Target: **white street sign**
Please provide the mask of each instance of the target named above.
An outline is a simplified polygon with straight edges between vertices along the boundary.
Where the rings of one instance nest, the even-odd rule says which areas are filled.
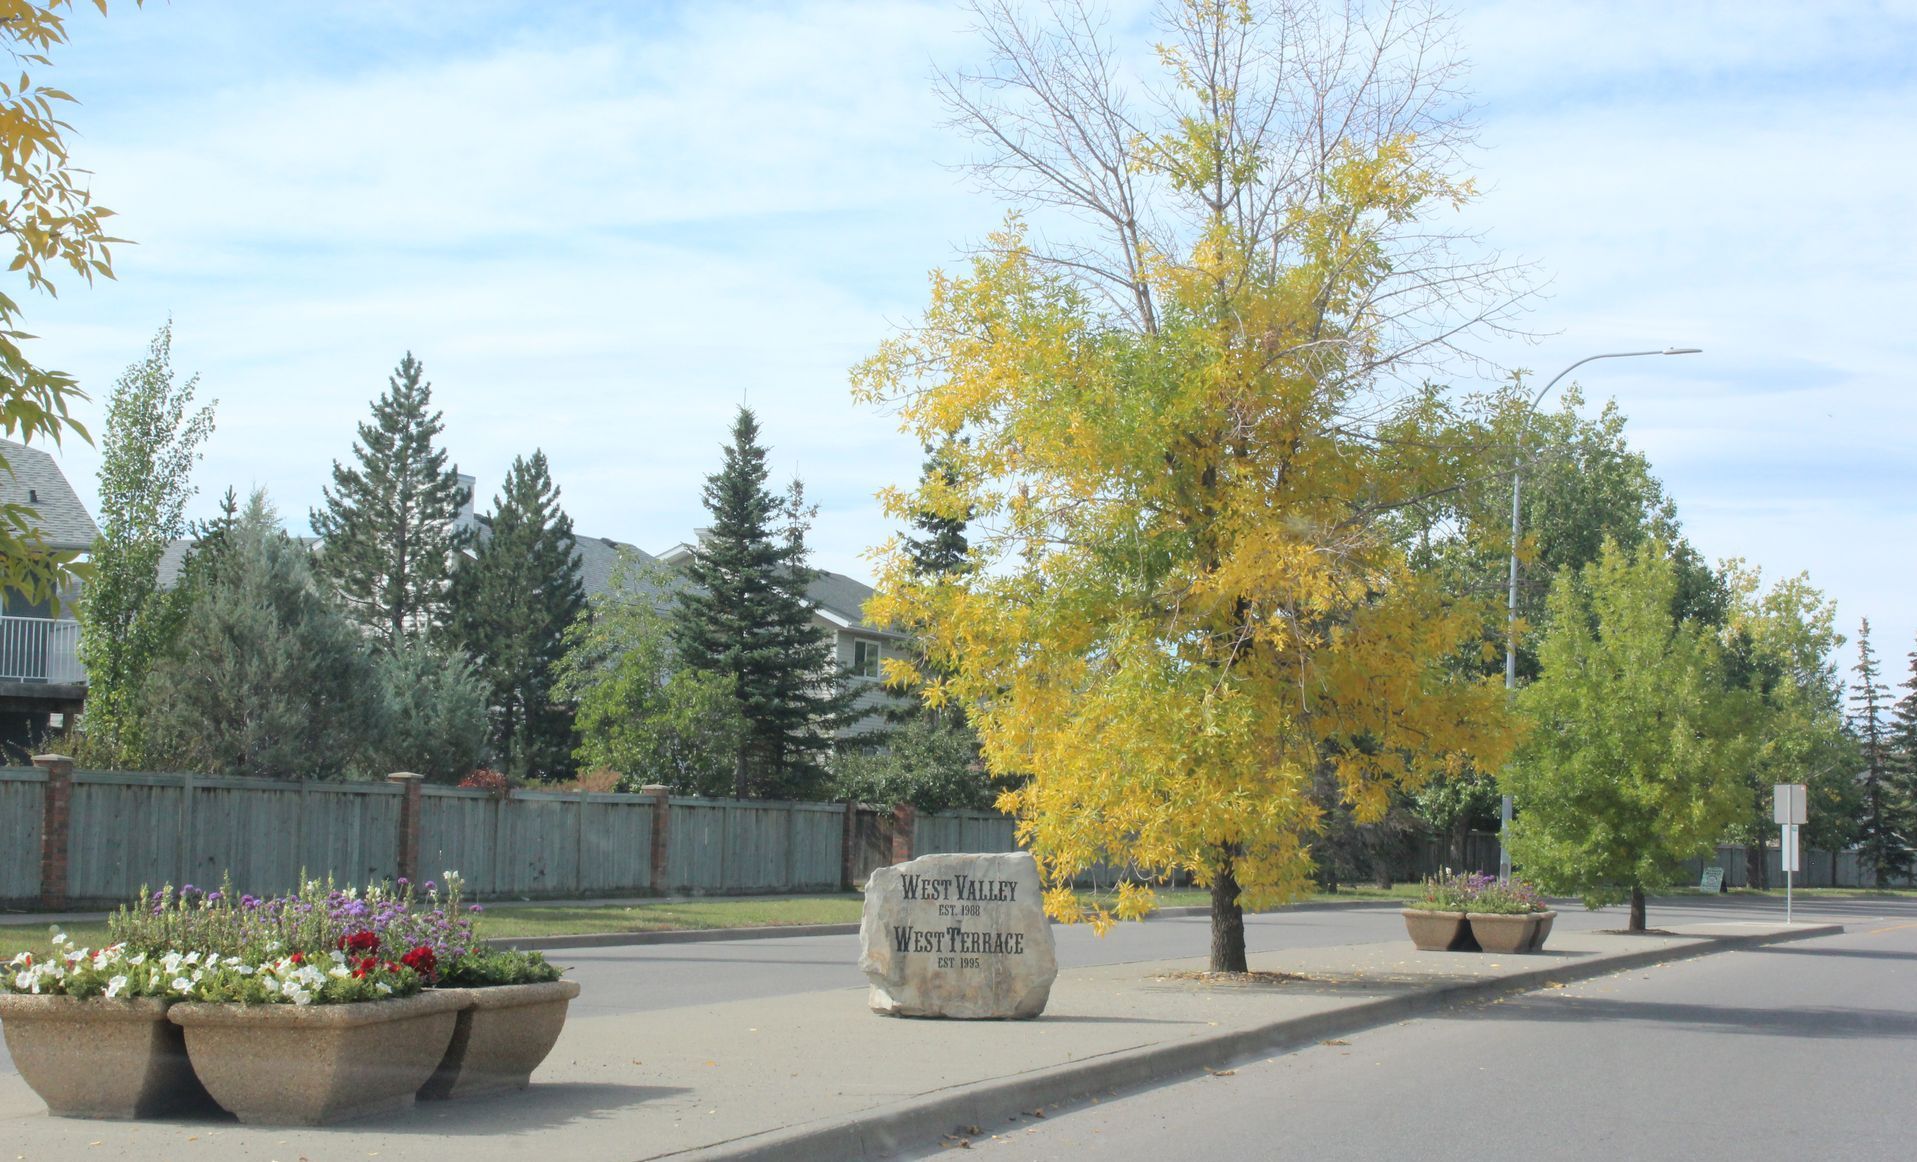
[[[1774,822],[1781,825],[1801,825],[1808,822],[1808,807],[1807,786],[1803,784],[1774,784]]]
[[[1780,858],[1785,872],[1790,873],[1801,872],[1800,827],[1794,824],[1784,824],[1781,828]]]

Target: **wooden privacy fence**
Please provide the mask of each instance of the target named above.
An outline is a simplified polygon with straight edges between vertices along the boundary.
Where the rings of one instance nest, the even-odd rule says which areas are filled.
[[[481,899],[837,891],[859,886],[873,867],[910,858],[922,843],[925,851],[1012,850],[1010,821],[985,811],[919,816],[907,806],[889,810],[847,804],[715,800],[670,796],[662,787],[635,794],[521,790],[503,798],[482,790],[422,785],[417,776],[397,775],[378,783],[278,781],[171,773],[85,772],[57,756],[41,756],[37,769],[0,768],[0,903],[51,909],[118,904],[146,886],[193,884],[208,889],[229,875],[236,889],[261,894],[291,889],[303,874],[357,886],[390,878],[437,879],[447,870],[460,871],[470,896]]]

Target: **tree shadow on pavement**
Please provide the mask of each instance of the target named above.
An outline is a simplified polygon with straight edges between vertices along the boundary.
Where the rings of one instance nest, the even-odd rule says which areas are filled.
[[[1620,1021],[1654,1022],[1666,1026],[1687,1026],[1700,1031],[1825,1039],[1900,1039],[1917,1037],[1917,1012],[1829,1007],[1804,1008],[1758,1008],[1722,1005],[1625,1001],[1556,995],[1530,995],[1490,1005],[1444,1010],[1433,1015],[1439,1019],[1580,1023]]]
[[[469,1136],[524,1132],[528,1130],[549,1129],[648,1103],[664,1102],[693,1093],[690,1088],[582,1082],[536,1083],[528,1089],[472,1099],[424,1102],[403,1113],[341,1124],[336,1128],[343,1131],[373,1130],[389,1133]]]
[[[1850,948],[1816,947],[1760,946],[1739,951],[1754,953],[1823,957],[1827,956],[1885,960],[1917,961],[1917,952]]]

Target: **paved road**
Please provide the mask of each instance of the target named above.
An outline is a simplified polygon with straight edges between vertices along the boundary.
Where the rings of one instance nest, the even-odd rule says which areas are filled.
[[[550,953],[584,988],[572,1011],[582,1014],[626,1013],[864,986],[857,968],[858,940],[855,934],[572,949]],[[1405,940],[1403,923],[1394,907],[1307,908],[1247,917],[1247,945],[1256,969],[1259,954],[1295,948]],[[1165,917],[1145,923],[1120,925],[1101,939],[1084,926],[1055,927],[1062,968],[1202,956],[1209,949],[1207,917]],[[1652,925],[1727,919],[1776,919],[1783,904],[1743,897],[1654,900],[1649,916]],[[1575,906],[1561,912],[1557,923],[1568,929],[1617,928],[1625,922],[1621,908],[1592,913]],[[1816,915],[1849,917],[1882,912],[1881,900],[1834,900],[1814,905]],[[0,1049],[0,1071],[12,1071],[11,1059]]]
[[[1339,1160],[1408,1157],[1495,1162],[1499,1159],[1910,1159],[1917,1145],[1917,901],[1866,901],[1840,908],[1850,931],[1839,937],[1683,961],[1456,1010],[1239,1067],[1228,1076],[1209,1076],[987,1128],[969,1154],[1008,1161],[1093,1158],[1118,1162],[1185,1157]]]
[[[622,1013],[862,986],[856,935],[562,950],[549,955],[584,986],[574,1010],[583,1013]],[[1247,917],[1247,946],[1255,968],[1258,954],[1296,948],[1405,940],[1403,921],[1394,907],[1304,908],[1299,910]],[[1209,919],[1195,916],[1154,919],[1148,923],[1120,925],[1101,939],[1084,926],[1054,927],[1062,968],[1207,955]],[[1736,896],[1718,900],[1683,898],[1652,903],[1650,924],[1781,918],[1783,905]],[[1557,925],[1577,930],[1619,928],[1626,922],[1622,908],[1612,908],[1593,913],[1575,905],[1560,914]],[[1842,918],[1883,913],[1880,900],[1819,903],[1814,914]]]

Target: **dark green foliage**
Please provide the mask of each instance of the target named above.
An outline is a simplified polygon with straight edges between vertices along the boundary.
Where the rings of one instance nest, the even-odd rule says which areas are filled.
[[[488,743],[494,766],[517,778],[556,779],[569,776],[574,742],[571,710],[553,699],[554,666],[565,651],[564,634],[585,609],[570,519],[559,505],[559,489],[552,483],[544,454],[536,450],[530,459],[515,458],[489,516],[489,533],[481,538],[472,561],[456,577],[454,602],[458,636],[486,688],[490,724]]]
[[[881,747],[841,754],[835,762],[831,798],[890,806],[907,803],[926,813],[965,808],[980,809],[992,807],[998,793],[979,758],[979,742],[973,730],[963,723],[921,715],[908,719],[885,735]]]
[[[429,782],[455,784],[477,767],[487,740],[487,690],[467,658],[415,642],[376,657],[375,671],[382,702],[380,722],[371,725],[376,740],[364,764],[367,775],[377,778],[400,770],[422,774]]]
[[[204,562],[201,585],[168,652],[155,666],[145,689],[145,732],[153,759],[181,769],[278,778],[336,778],[358,767],[381,706],[364,637],[332,607],[315,584],[308,550],[285,535],[262,493],[256,493],[223,535],[218,557]]]
[[[544,959],[543,954],[537,951],[501,950],[475,948],[443,966],[437,984],[441,987],[493,987],[509,985],[552,982],[560,979],[561,970]]]
[[[373,403],[372,421],[359,424],[354,467],[333,463],[333,487],[324,491],[325,506],[311,511],[311,527],[324,543],[318,566],[322,579],[338,593],[350,617],[369,631],[383,648],[391,650],[404,641],[430,639],[449,619],[448,589],[456,555],[467,539],[455,525],[465,494],[443,450],[433,445],[443,426],[439,412],[429,411],[431,392],[420,362],[405,354],[385,393]]]
[[[99,536],[91,552],[91,567],[79,612],[82,624],[80,658],[87,668],[88,688],[84,724],[90,756],[97,762],[137,766],[144,760],[138,699],[149,671],[171,641],[186,606],[159,588],[157,568],[169,541],[186,533],[185,505],[195,492],[189,476],[214,425],[211,405],[189,412],[198,383],[197,375],[176,385],[170,359],[171,322],[157,332],[144,359],[128,367],[116,382],[108,400],[99,479]]]
[[[657,604],[670,579],[623,560],[615,567],[609,592],[594,597],[588,616],[579,618],[566,633],[567,650],[556,669],[555,696],[575,706],[575,726],[580,742],[573,755],[582,769],[605,767],[622,773],[621,786],[628,791],[657,782],[680,794],[719,796],[730,793],[743,725],[728,677],[683,667],[672,644],[670,620]]]
[[[936,511],[930,507],[920,507],[913,516],[914,532],[906,534],[905,545],[915,572],[922,576],[959,574],[968,567],[969,544],[966,531],[972,513],[969,508],[959,513]],[[943,448],[927,448],[928,456],[923,466],[919,496],[949,500],[958,480],[952,457]]]
[[[1881,682],[1877,659],[1870,643],[1868,618],[1860,622],[1858,641],[1859,662],[1851,670],[1856,675],[1850,700],[1852,730],[1858,741],[1863,761],[1858,841],[1860,866],[1871,869],[1880,885],[1911,870],[1913,830],[1909,813],[1891,769],[1893,740],[1884,717],[1888,690]]]
[[[753,412],[740,407],[721,470],[708,477],[702,494],[713,521],[686,570],[689,583],[676,592],[673,616],[674,643],[685,665],[728,680],[746,729],[734,759],[733,793],[736,797],[801,798],[817,794],[828,778],[822,759],[832,746],[835,729],[849,719],[852,694],[834,655],[833,643],[814,626],[806,587],[817,574],[808,567],[803,537],[809,515],[796,488],[783,499],[767,490],[766,453]]]

